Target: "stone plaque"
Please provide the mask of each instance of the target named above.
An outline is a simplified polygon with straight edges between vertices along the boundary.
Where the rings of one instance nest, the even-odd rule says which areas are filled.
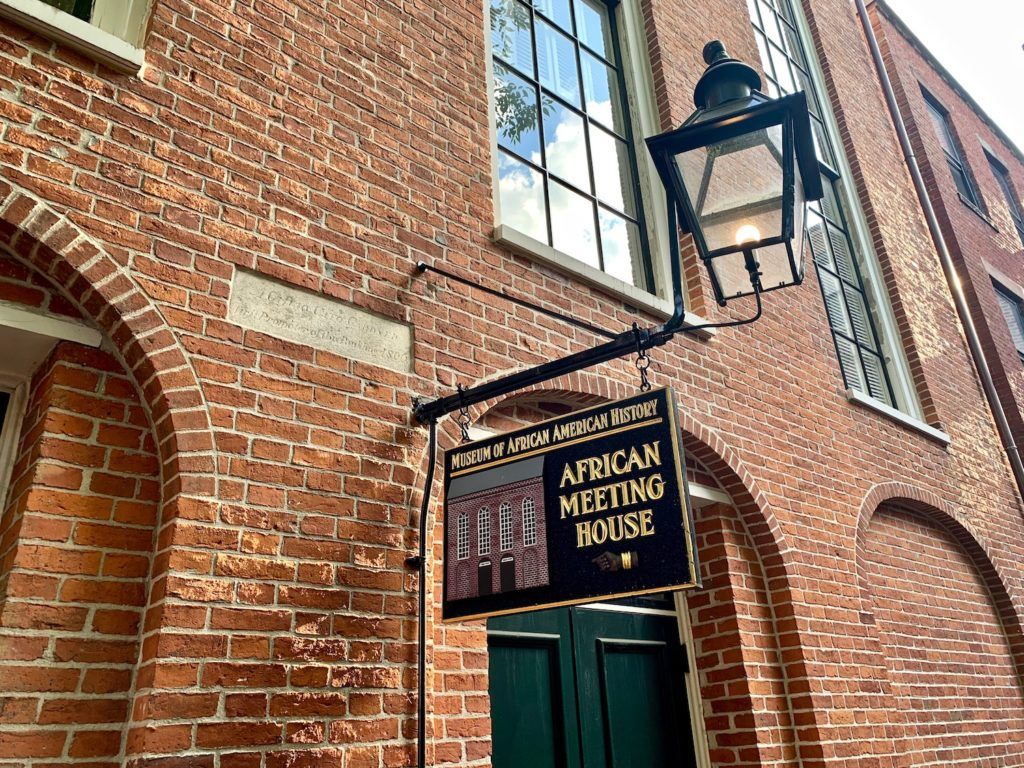
[[[233,280],[228,309],[228,320],[249,329],[394,370],[407,371],[412,369],[412,330],[408,325],[376,315],[340,301],[292,287],[250,272],[237,269]]]

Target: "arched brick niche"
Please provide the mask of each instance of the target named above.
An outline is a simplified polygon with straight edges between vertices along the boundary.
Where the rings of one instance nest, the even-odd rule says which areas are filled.
[[[714,765],[755,766],[783,766],[816,755],[816,727],[809,701],[796,696],[795,705],[809,709],[801,718],[802,740],[797,739],[786,674],[803,675],[796,625],[792,617],[788,570],[778,526],[753,477],[719,436],[680,412],[689,479],[720,490],[732,499],[732,504],[719,503],[703,507],[696,519],[704,587],[688,595],[688,607],[710,756]],[[445,704],[447,714],[468,725],[464,733],[448,733],[447,719],[427,723],[437,755],[470,757],[489,753],[489,732],[485,621],[441,626],[435,614],[430,654],[435,672],[428,682],[431,699]],[[469,410],[472,426],[498,433],[635,393],[633,388],[586,370]],[[439,479],[434,486],[430,545],[434,552],[434,605],[440,605],[441,491]],[[459,435],[454,416],[439,423],[439,451],[458,445]],[[780,637],[792,646],[783,665]]]
[[[1024,689],[1021,684],[1020,629],[1002,584],[979,542],[949,514],[914,493],[882,501],[862,522],[858,543],[859,570],[865,597],[866,620],[874,623],[902,727],[901,750],[913,765],[983,766],[992,768],[1024,764]]]
[[[24,416],[16,439],[10,488],[0,514],[0,758],[28,765],[117,760],[124,752],[123,729],[129,717],[136,664],[139,657],[161,494],[160,471],[155,438],[140,391],[122,364],[110,351],[69,340],[61,341],[22,330],[14,337],[3,327],[0,338],[33,349],[8,350],[8,360],[24,361],[32,378],[17,387],[25,392]],[[69,334],[98,341],[100,335],[86,326],[71,303],[25,264],[0,252],[0,297],[10,306],[51,323],[69,323]]]

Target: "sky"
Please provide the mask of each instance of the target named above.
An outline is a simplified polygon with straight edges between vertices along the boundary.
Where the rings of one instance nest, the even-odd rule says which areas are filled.
[[[1024,83],[1024,0],[887,0],[888,4],[997,125],[1024,151],[1024,100],[1021,96]]]

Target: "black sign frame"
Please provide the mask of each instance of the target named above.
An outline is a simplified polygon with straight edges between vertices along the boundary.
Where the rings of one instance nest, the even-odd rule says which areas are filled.
[[[444,458],[444,539],[442,619],[445,623],[700,587],[700,579],[693,519],[685,475],[685,460],[673,389],[665,387],[548,419],[517,430],[448,449]]]

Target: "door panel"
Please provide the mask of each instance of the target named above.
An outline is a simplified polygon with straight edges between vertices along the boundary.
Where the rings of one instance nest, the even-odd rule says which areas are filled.
[[[503,618],[489,623],[488,635],[492,724],[493,768],[580,768],[578,733],[569,612],[554,610]]]
[[[542,610],[488,621],[494,768],[693,768],[695,764],[685,690],[685,667],[674,616],[610,612],[585,608]]]
[[[500,565],[500,591],[503,592],[515,591],[516,587],[515,582],[515,563],[513,558],[510,557],[506,558],[502,558]]]
[[[684,682],[684,668],[676,621],[673,617],[644,614],[613,613],[581,608],[574,612],[573,623],[580,723],[585,766],[617,768],[692,768],[695,764]]]

